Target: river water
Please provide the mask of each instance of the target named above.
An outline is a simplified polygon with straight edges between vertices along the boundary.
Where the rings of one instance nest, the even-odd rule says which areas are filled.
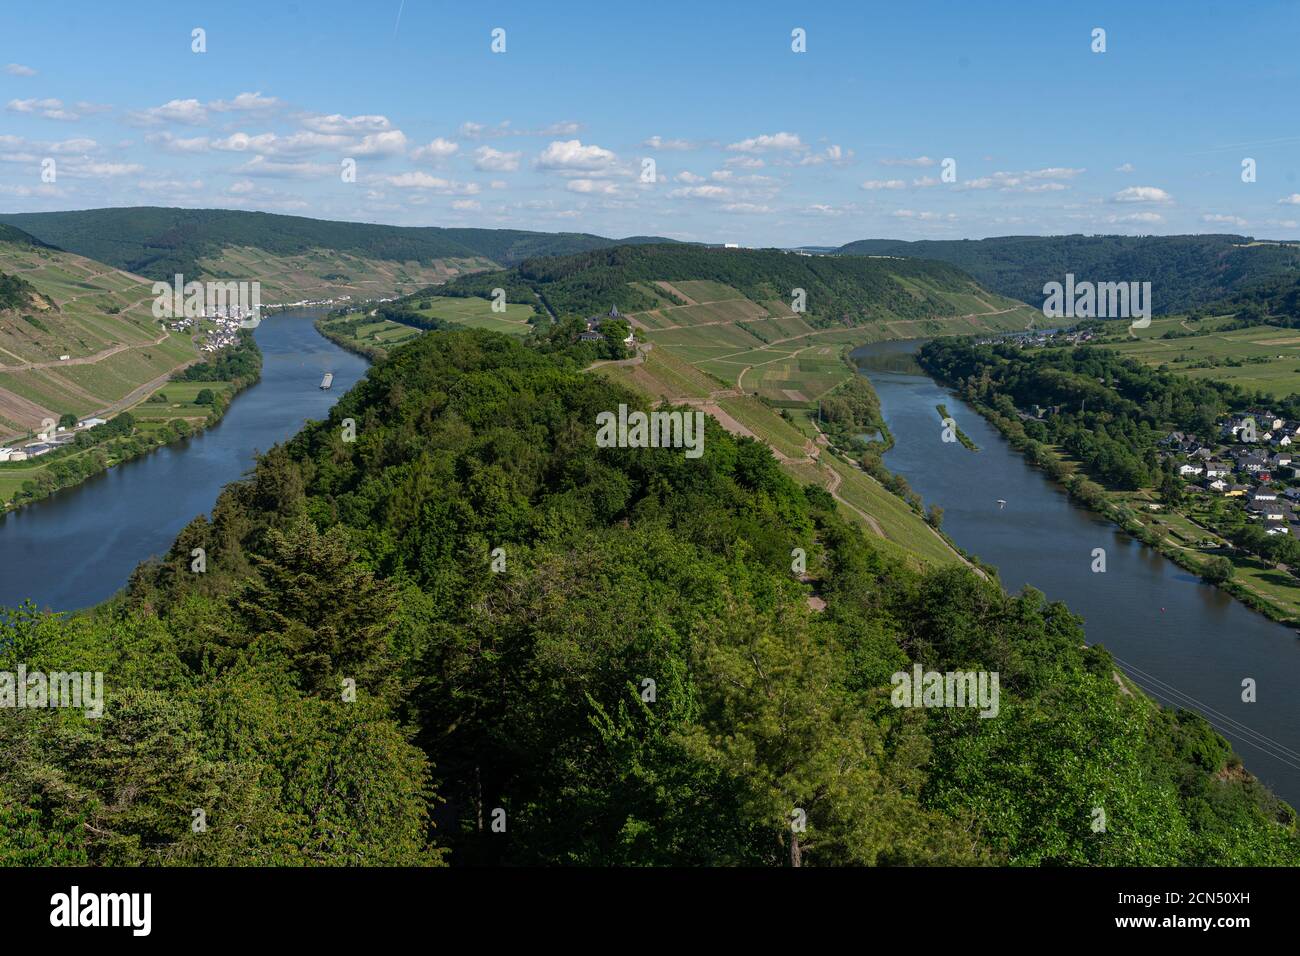
[[[0,606],[14,606],[30,598],[43,610],[76,610],[101,602],[122,588],[139,562],[166,553],[179,531],[197,515],[209,512],[223,486],[249,472],[255,455],[294,435],[308,419],[324,419],[333,403],[365,374],[368,362],[324,339],[312,326],[319,312],[280,313],[267,317],[253,333],[264,357],[261,381],[236,396],[222,421],[203,433],[107,470],[79,485],[0,517]],[[334,373],[332,390],[318,388],[326,371]]]
[[[943,530],[966,551],[997,567],[1004,587],[1014,594],[1027,584],[1064,603],[1084,619],[1089,643],[1102,643],[1133,680],[1163,704],[1198,710],[1231,741],[1247,768],[1291,804],[1300,808],[1300,641],[1294,631],[1266,619],[1075,504],[1041,472],[1028,466],[993,426],[930,377],[864,369],[879,396],[883,415],[897,443],[883,458],[890,471],[903,475],[927,503],[944,507]],[[975,452],[941,440],[942,428],[935,406],[941,403],[980,450]],[[885,342],[862,347],[852,353],[855,360],[917,350],[919,342]],[[1250,677],[1256,682],[1257,702],[1242,702],[1242,681]],[[1092,572],[1095,548],[1105,550],[1106,572]]]

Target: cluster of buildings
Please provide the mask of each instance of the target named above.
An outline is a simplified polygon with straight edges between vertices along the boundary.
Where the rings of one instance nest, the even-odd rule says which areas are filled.
[[[1096,338],[1096,330],[1071,328],[1067,329],[1034,330],[998,335],[977,340],[977,344],[996,344],[1009,342],[1022,347],[1036,347],[1067,344],[1074,345],[1086,343]]]
[[[197,332],[202,330],[204,322],[212,324],[199,345],[200,352],[213,353],[234,345],[238,340],[240,328],[255,327],[258,320],[257,311],[239,306],[209,307],[202,316],[180,317],[163,322],[167,329],[174,332]]]
[[[41,435],[24,445],[0,446],[0,462],[20,462],[35,458],[73,443],[77,433],[105,423],[105,419],[92,417],[83,420],[71,428],[60,426]]]
[[[1300,534],[1296,508],[1300,503],[1300,487],[1292,487],[1285,483],[1300,477],[1300,455],[1293,455],[1292,446],[1300,447],[1300,422],[1283,419],[1264,409],[1253,409],[1231,416],[1222,424],[1217,440],[1205,441],[1192,434],[1175,431],[1161,440],[1161,458],[1177,461],[1177,474],[1210,493],[1241,501],[1249,518],[1261,522],[1269,534]]]
[[[613,306],[607,315],[601,316],[594,316],[586,319],[586,331],[579,335],[579,341],[592,342],[604,341],[605,336],[599,330],[603,323],[612,319],[628,320],[617,311],[617,306]],[[624,345],[631,347],[634,343],[634,335],[629,324],[629,330],[627,336],[622,340]]]

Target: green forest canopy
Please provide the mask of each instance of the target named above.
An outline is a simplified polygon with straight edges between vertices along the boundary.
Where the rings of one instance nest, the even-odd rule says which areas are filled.
[[[1164,313],[1185,311],[1216,302],[1255,281],[1275,276],[1300,276],[1300,248],[1295,244],[1257,243],[1248,237],[1233,235],[1138,236],[1075,236],[1009,236],[975,240],[860,240],[840,247],[839,254],[856,256],[875,255],[907,256],[943,261],[959,267],[992,291],[1041,307],[1044,299],[1043,285],[1050,281],[1063,282],[1066,274],[1073,273],[1078,281],[1150,281],[1154,312]]]
[[[1294,812],[1241,770],[1227,743],[1200,718],[1122,691],[1105,650],[1085,647],[1080,620],[1031,589],[1012,597],[963,568],[917,573],[881,555],[820,488],[794,484],[762,443],[730,436],[709,419],[703,458],[686,459],[680,450],[596,448],[595,413],[639,403],[634,394],[496,332],[433,332],[397,349],[320,421],[262,457],[254,471],[181,532],[168,556],[135,572],[127,593],[89,615],[67,618],[14,610],[0,626],[0,668],[103,670],[109,683],[105,717],[89,721],[76,711],[5,710],[0,716],[0,864],[787,864],[934,864],[1223,865],[1300,863]],[[965,709],[894,709],[889,676],[915,662],[935,670],[997,670],[1001,676],[1000,716],[986,720]],[[790,573],[792,549],[806,548],[811,586]],[[206,551],[206,574],[191,571],[196,548]],[[1106,810],[1106,832],[1093,832],[1095,806]],[[205,809],[206,830],[192,829],[192,808]],[[806,833],[791,829],[794,810],[807,814]],[[356,441],[343,441],[345,418],[356,421]],[[810,587],[827,603],[823,612],[809,607]],[[507,564],[494,574],[491,553],[500,547]]]
[[[663,239],[609,239],[584,233],[546,233],[512,230],[406,227],[324,220],[251,211],[149,207],[129,207],[70,211],[0,215],[0,222],[21,228],[46,243],[157,280],[170,280],[174,274],[202,275],[198,260],[217,256],[227,246],[254,247],[278,255],[294,255],[321,248],[383,260],[429,262],[437,259],[485,257],[503,265],[512,265],[530,256],[564,253],[613,245],[617,242],[670,241]]]
[[[708,279],[731,287],[754,302],[791,302],[794,288],[806,291],[807,315],[814,324],[857,324],[874,319],[951,317],[954,305],[936,293],[978,293],[982,291],[970,277],[946,264],[916,260],[810,256],[776,250],[727,249],[684,244],[621,246],[572,255],[527,260],[514,269],[459,277],[438,290],[438,294],[490,296],[492,288],[504,288],[508,301],[538,306],[540,301],[557,316],[605,314],[615,304],[623,313],[654,309],[673,296],[664,289],[658,299],[630,283]]]

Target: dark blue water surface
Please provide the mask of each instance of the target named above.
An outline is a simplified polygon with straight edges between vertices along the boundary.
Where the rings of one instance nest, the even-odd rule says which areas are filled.
[[[897,444],[883,459],[890,470],[902,475],[926,502],[944,507],[943,529],[966,551],[997,567],[1004,587],[1014,593],[1029,584],[1083,617],[1089,643],[1103,643],[1130,677],[1161,702],[1198,710],[1232,742],[1248,769],[1294,806],[1300,806],[1300,645],[1295,632],[1263,617],[1072,502],[1061,489],[1023,459],[989,423],[944,388],[925,376],[864,370],[879,395],[884,416]],[[942,404],[981,450],[973,453],[958,443],[943,443],[938,404]],[[859,361],[884,354],[915,351],[919,342],[893,342],[868,345],[852,353]],[[1242,702],[1242,680],[1253,677],[1257,686],[1257,703]],[[1092,572],[1095,548],[1105,549],[1106,573]]]
[[[0,606],[13,606],[31,598],[41,609],[74,610],[95,604],[118,592],[139,562],[166,552],[180,529],[196,516],[210,511],[222,487],[244,475],[252,466],[255,452],[264,452],[297,432],[308,419],[324,419],[333,403],[365,374],[367,362],[324,339],[312,326],[318,313],[282,313],[265,318],[254,334],[264,358],[261,381],[236,397],[221,422],[203,433],[118,466],[69,489],[0,517]],[[333,388],[324,391],[318,387],[326,370],[334,373]]]

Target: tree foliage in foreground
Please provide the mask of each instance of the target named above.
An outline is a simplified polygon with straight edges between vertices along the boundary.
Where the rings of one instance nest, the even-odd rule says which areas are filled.
[[[1032,590],[1013,597],[964,569],[917,571],[879,553],[820,488],[793,484],[764,445],[726,434],[709,419],[703,457],[688,460],[680,450],[596,448],[595,413],[639,402],[631,393],[494,332],[428,334],[396,350],[321,421],[265,455],[249,478],[226,488],[212,513],[187,525],[165,559],[138,569],[125,596],[73,619],[14,611],[0,629],[0,668],[104,670],[108,686],[105,717],[35,710],[0,712],[0,863],[66,863],[810,865],[909,864],[1223,864],[1300,862],[1293,812],[1242,771],[1225,742],[1195,715],[1166,711],[1119,686],[1106,651],[1086,648],[1079,620]],[[934,670],[998,670],[1002,689],[1000,716],[982,720],[971,710],[897,709],[890,704],[890,676],[916,662]],[[807,550],[810,584],[790,573],[792,548]],[[206,551],[207,574],[191,573],[192,549]],[[342,441],[342,418],[357,421],[356,442]],[[1093,830],[1095,807],[1106,811],[1106,832]],[[205,809],[206,830],[195,832],[194,809]],[[490,569],[496,548],[504,549],[504,570]]]

